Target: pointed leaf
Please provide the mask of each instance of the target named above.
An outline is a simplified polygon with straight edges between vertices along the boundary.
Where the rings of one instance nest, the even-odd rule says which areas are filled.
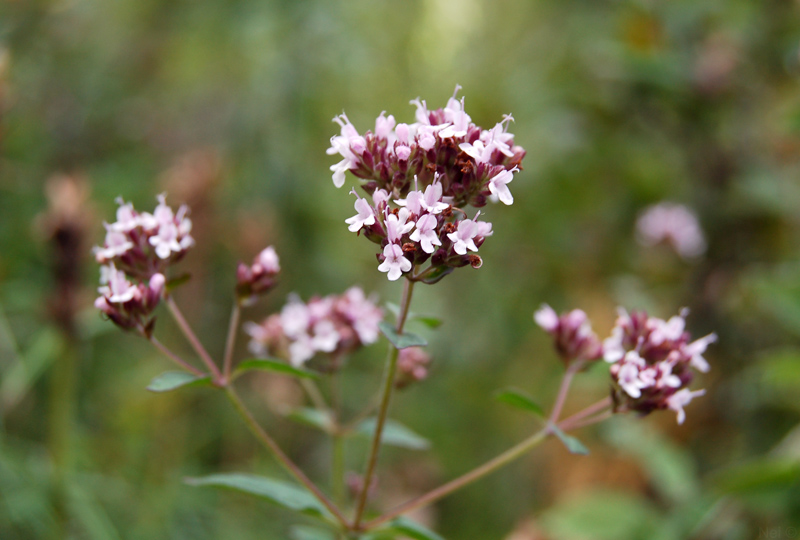
[[[430,442],[426,439],[402,424],[391,419],[387,419],[384,425],[381,440],[383,444],[415,450],[424,450],[430,447]],[[361,434],[370,437],[374,436],[377,423],[377,419],[375,417],[366,419],[357,426],[356,431]]]
[[[393,535],[402,535],[403,538],[410,538],[414,540],[444,540],[444,538],[416,522],[404,517],[399,517],[392,521],[387,525],[369,534],[366,538],[369,540],[382,540],[396,537]]]
[[[557,436],[567,448],[570,453],[584,455],[588,455],[589,451],[577,438],[568,435],[555,425],[550,423],[550,431]]]
[[[495,398],[496,400],[525,411],[533,413],[541,417],[545,416],[543,409],[529,396],[521,390],[514,388],[508,388],[495,394]]]
[[[422,315],[412,312],[407,313],[407,320],[412,321],[418,321],[432,329],[437,328],[442,324],[442,320],[434,316]],[[400,311],[399,305],[388,302],[385,304],[387,309],[394,315],[396,319],[399,315]]]
[[[391,324],[384,321],[384,322],[379,323],[379,327],[382,332],[387,338],[398,350],[415,346],[427,346],[427,341],[423,338],[415,334],[406,332],[399,334]]]
[[[274,504],[317,518],[331,518],[330,513],[312,494],[301,487],[291,483],[254,475],[239,473],[231,473],[229,474],[218,474],[197,478],[186,478],[185,483],[194,486],[205,486],[225,488],[257,496],[265,499]]]
[[[287,419],[321,430],[327,433],[331,431],[332,425],[331,418],[326,412],[311,408],[296,408],[288,411],[285,415]]]
[[[184,273],[166,281],[166,291],[170,292],[190,281],[192,275],[188,273]]]
[[[181,371],[169,371],[156,376],[147,387],[147,390],[158,393],[171,391],[181,387],[192,385],[193,386],[201,386],[210,385],[212,380],[207,376],[203,377],[199,377],[190,373]]]
[[[300,368],[296,368],[280,360],[251,358],[243,361],[237,366],[235,373],[235,377],[247,371],[254,370],[270,371],[272,372],[300,378],[316,379],[320,378],[317,374]]]

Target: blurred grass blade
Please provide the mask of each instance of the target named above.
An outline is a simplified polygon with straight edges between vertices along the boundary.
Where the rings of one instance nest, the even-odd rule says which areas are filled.
[[[121,540],[122,538],[103,507],[84,487],[81,482],[74,481],[69,484],[69,504],[71,512],[81,524],[89,539],[96,540]]]
[[[247,371],[255,370],[268,371],[276,373],[300,378],[319,379],[319,375],[310,371],[294,367],[280,360],[264,359],[253,358],[242,361],[236,368],[234,376],[237,376]]]
[[[4,410],[12,407],[22,399],[41,376],[64,350],[65,345],[64,340],[60,333],[53,328],[45,327],[34,336],[29,347],[3,375],[3,379],[0,388],[0,396]]]
[[[499,392],[494,395],[496,400],[519,409],[536,414],[541,417],[545,416],[543,409],[529,396],[521,390],[514,388],[508,388]]]
[[[197,478],[186,478],[185,483],[194,486],[203,486],[225,488],[260,497],[276,505],[313,517],[326,520],[332,518],[328,510],[309,492],[297,485],[265,477],[240,473],[232,473],[228,474],[218,474]]]
[[[189,386],[203,386],[210,385],[211,381],[209,377],[198,377],[188,372],[174,371],[169,371],[156,376],[149,384],[146,389],[152,392],[160,393],[174,390],[178,388]]]

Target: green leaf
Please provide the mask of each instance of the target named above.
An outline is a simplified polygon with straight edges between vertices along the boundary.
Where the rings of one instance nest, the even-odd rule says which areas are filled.
[[[166,283],[166,292],[172,292],[177,288],[189,282],[191,278],[191,274],[187,273],[182,274],[170,279]]]
[[[253,358],[240,362],[235,371],[235,377],[247,371],[254,370],[270,371],[276,373],[301,378],[318,379],[319,375],[310,371],[294,367],[280,360],[264,359]]]
[[[192,385],[193,386],[203,386],[212,384],[209,376],[199,377],[188,372],[176,371],[169,371],[156,376],[147,387],[147,390],[158,393],[171,391],[181,387]]]
[[[379,327],[382,332],[387,338],[398,350],[415,346],[426,346],[427,342],[425,339],[415,334],[406,332],[398,334],[393,325],[384,321],[379,323]]]
[[[797,460],[784,458],[778,459],[759,459],[730,469],[716,475],[715,483],[722,492],[732,494],[748,494],[772,491],[784,491],[791,486],[800,484],[800,464]]]
[[[580,539],[605,540],[657,538],[659,531],[664,528],[664,519],[655,506],[645,498],[611,490],[596,490],[579,494],[565,499],[562,503],[552,506],[541,515],[537,521],[549,538],[557,538],[561,540],[576,540]]]
[[[494,395],[496,400],[525,411],[533,413],[541,417],[545,416],[543,409],[529,396],[521,390],[514,388],[508,388],[499,392]]]
[[[225,488],[257,496],[279,506],[317,518],[328,519],[332,517],[327,509],[309,492],[297,485],[291,483],[254,475],[239,473],[231,473],[229,474],[218,474],[197,478],[186,478],[185,483],[194,486],[205,486]]]
[[[381,440],[383,444],[415,450],[424,450],[430,447],[430,442],[426,439],[402,424],[388,418],[385,422]],[[377,419],[373,417],[364,420],[357,426],[356,431],[360,434],[370,437],[374,436],[377,423]]]
[[[296,408],[288,411],[285,416],[288,419],[304,425],[318,429],[327,433],[330,433],[332,426],[331,418],[326,412],[311,408]]]
[[[335,534],[328,530],[315,527],[311,527],[302,525],[291,527],[289,535],[292,540],[336,540]]]
[[[588,455],[589,451],[577,438],[567,435],[559,428],[555,424],[550,424],[550,431],[557,436],[567,448],[570,453],[584,455]]]
[[[387,525],[378,529],[364,537],[364,540],[381,540],[396,537],[393,535],[403,535],[403,538],[410,538],[414,540],[444,540],[444,538],[416,522],[404,517],[399,517],[392,521]]]
[[[442,323],[441,319],[433,316],[421,315],[411,312],[407,313],[407,320],[412,321],[417,321],[433,329],[438,328]],[[385,307],[397,318],[400,312],[399,306],[393,303],[387,302]]]

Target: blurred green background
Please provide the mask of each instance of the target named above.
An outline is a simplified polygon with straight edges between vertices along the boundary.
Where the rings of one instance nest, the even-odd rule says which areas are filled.
[[[449,539],[722,539],[793,538],[800,523],[800,4],[786,0],[526,0],[292,1],[259,0],[2,0],[0,12],[0,539],[282,539],[297,520],[282,510],[237,494],[187,487],[182,477],[224,471],[281,473],[257,446],[221,395],[200,388],[156,396],[143,390],[151,378],[171,366],[142,340],[117,330],[91,309],[98,273],[90,254],[121,195],[142,210],[153,210],[156,193],[167,191],[171,204],[190,203],[198,245],[181,265],[195,277],[176,297],[214,354],[222,351],[237,262],[274,243],[281,257],[282,282],[264,304],[245,313],[252,320],[280,308],[288,294],[335,294],[356,283],[396,303],[401,289],[376,270],[374,246],[348,232],[343,220],[352,215],[352,195],[333,188],[325,149],[337,128],[329,119],[345,110],[357,128],[367,130],[382,109],[411,123],[415,96],[439,108],[460,83],[472,120],[486,128],[513,112],[512,131],[529,153],[511,187],[516,204],[486,209],[496,233],[482,246],[483,268],[459,270],[436,286],[418,286],[412,309],[444,319],[439,330],[414,328],[428,337],[434,362],[431,379],[396,396],[392,415],[434,442],[429,452],[390,449],[381,456],[379,508],[387,508],[463,472],[531,433],[535,421],[492,400],[495,390],[514,384],[550,404],[563,368],[530,315],[544,301],[560,310],[583,307],[600,335],[608,335],[617,305],[646,308],[665,319],[688,305],[693,336],[716,331],[721,338],[707,354],[713,370],[694,385],[709,392],[688,407],[686,424],[677,427],[673,413],[614,420],[579,433],[593,455],[570,456],[555,442],[417,516]],[[308,473],[325,483],[329,451],[323,435],[280,418],[278,404],[298,402],[297,389],[285,380],[255,375],[242,388],[257,414]],[[710,246],[702,258],[685,262],[666,246],[643,248],[634,239],[635,217],[645,206],[665,199],[684,203],[697,212]],[[346,372],[347,405],[353,411],[378,385],[384,351],[383,343],[366,349]],[[608,374],[599,366],[576,382],[567,413],[606,394]],[[177,351],[189,350],[162,312],[156,334]],[[349,445],[349,468],[361,471],[366,441]]]

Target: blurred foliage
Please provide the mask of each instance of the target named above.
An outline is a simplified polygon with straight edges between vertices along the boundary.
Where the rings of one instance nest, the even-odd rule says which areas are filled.
[[[487,127],[512,111],[516,141],[528,150],[525,168],[512,185],[514,207],[486,209],[496,233],[482,246],[483,268],[463,270],[416,293],[413,310],[443,320],[441,327],[409,326],[428,340],[434,361],[430,380],[397,396],[393,415],[433,444],[427,452],[387,448],[381,459],[379,508],[392,506],[466,470],[529,434],[532,420],[491,399],[498,388],[514,386],[549,404],[562,368],[530,314],[543,301],[561,310],[582,306],[603,335],[612,325],[615,306],[644,307],[664,318],[689,305],[689,327],[696,337],[713,330],[721,336],[708,355],[714,369],[701,383],[709,393],[691,404],[684,427],[666,413],[634,422],[622,418],[580,435],[593,455],[572,457],[556,443],[440,503],[421,517],[446,538],[698,538],[723,539],[782,538],[800,526],[800,181],[800,4],[786,0],[617,0],[563,2],[552,0],[281,1],[277,0],[5,0],[0,8],[0,537],[4,539],[285,538],[293,524],[295,538],[316,538],[282,511],[233,493],[188,488],[180,479],[220,472],[277,473],[224,400],[203,387],[156,395],[143,390],[168,365],[146,342],[118,332],[91,310],[97,272],[88,249],[102,238],[102,220],[111,220],[117,195],[151,209],[159,192],[192,206],[198,245],[182,265],[194,278],[175,294],[213,352],[222,352],[237,259],[248,260],[268,243],[276,245],[284,269],[281,284],[264,305],[244,313],[251,320],[279,308],[289,293],[328,294],[358,283],[395,303],[401,291],[376,270],[372,247],[347,232],[343,220],[352,214],[352,198],[332,187],[325,150],[337,127],[329,120],[344,109],[362,131],[383,109],[409,122],[417,95],[440,107],[460,83],[473,121]],[[268,412],[280,400],[297,400],[296,388],[281,378],[257,373],[246,390],[261,419],[309,474],[325,482],[328,456],[324,435]],[[644,248],[635,243],[634,222],[640,209],[661,199],[682,202],[698,212],[710,249],[700,260],[684,262],[666,247]],[[351,361],[345,379],[348,409],[370,398],[379,381],[383,350],[377,345]],[[606,377],[597,369],[577,380],[569,407],[587,404],[606,393]],[[65,174],[86,192],[60,222],[52,181]],[[169,347],[188,352],[167,316],[160,316],[156,332]],[[361,471],[367,441],[351,440],[347,468]]]

